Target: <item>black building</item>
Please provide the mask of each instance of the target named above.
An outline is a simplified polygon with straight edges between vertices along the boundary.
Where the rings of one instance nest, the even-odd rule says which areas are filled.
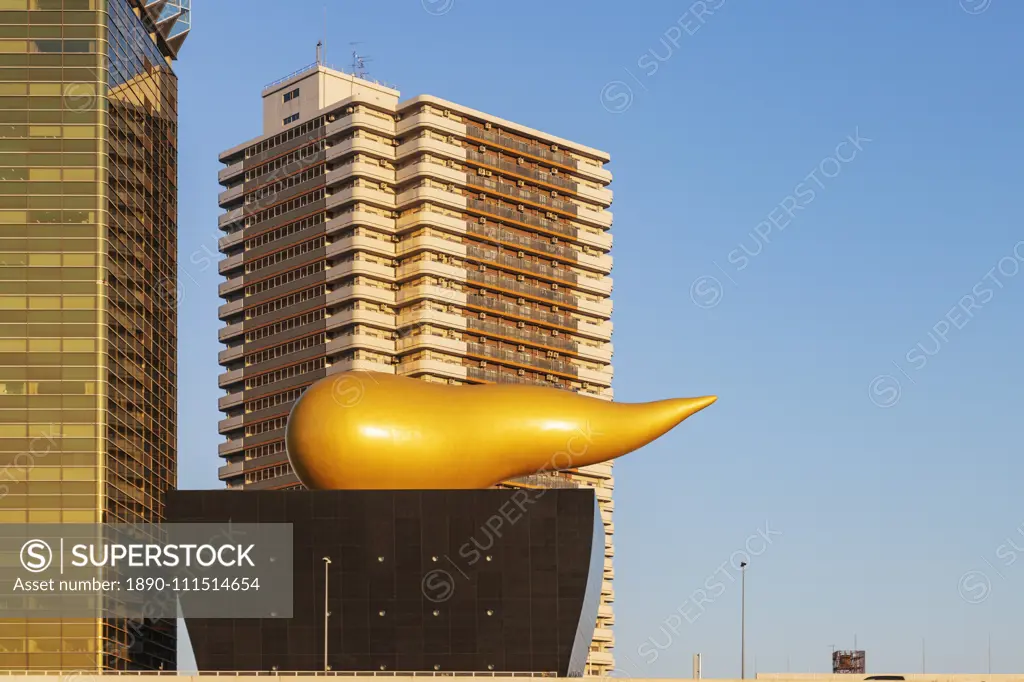
[[[570,676],[582,675],[596,620],[603,569],[604,531],[592,489],[496,490],[449,491],[175,491],[168,498],[168,521],[179,522],[292,523],[294,542],[294,607],[291,619],[190,619],[186,601],[182,607],[200,671],[311,671],[324,669],[324,615],[325,557],[329,557],[327,662],[334,671],[528,671]]]

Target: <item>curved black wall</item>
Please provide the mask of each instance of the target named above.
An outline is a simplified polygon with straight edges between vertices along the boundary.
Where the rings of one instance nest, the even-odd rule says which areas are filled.
[[[581,676],[596,618],[603,563],[603,530],[593,491],[588,489],[494,490],[449,491],[176,491],[168,495],[167,518],[173,522],[286,522],[294,524],[294,617],[290,619],[189,619],[187,601],[182,606],[199,670],[323,670],[324,556],[330,556],[328,651],[332,670],[447,671],[516,671],[549,672],[564,676]]]

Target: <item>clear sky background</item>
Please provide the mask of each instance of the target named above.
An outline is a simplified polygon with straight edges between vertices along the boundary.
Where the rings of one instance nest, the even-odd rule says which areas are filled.
[[[928,672],[987,672],[989,635],[993,673],[1023,670],[1024,551],[1024,517],[1021,436],[1024,316],[1024,221],[1020,207],[1024,4],[1013,0],[864,0],[855,2],[719,0],[664,2],[421,0],[331,2],[327,14],[328,62],[347,69],[353,40],[370,57],[370,76],[398,85],[406,98],[426,92],[606,150],[613,156],[616,400],[633,401],[717,393],[721,400],[676,431],[615,465],[616,657],[623,676],[689,677],[692,653],[703,652],[705,677],[739,676],[740,602],[736,551],[752,551],[747,572],[747,672],[829,671],[831,646],[866,648],[869,672],[921,672],[923,660]],[[181,488],[218,488],[217,239],[217,152],[260,134],[262,86],[311,62],[323,28],[323,0],[210,0],[195,3],[194,26],[175,69],[180,77],[180,224],[179,431]]]

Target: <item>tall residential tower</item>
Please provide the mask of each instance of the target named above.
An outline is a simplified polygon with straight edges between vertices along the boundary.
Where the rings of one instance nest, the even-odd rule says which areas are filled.
[[[3,0],[0,4],[0,222],[0,477],[0,523],[154,522],[163,518],[163,493],[176,483],[176,334],[177,80],[170,65],[189,30],[189,0]],[[0,619],[0,669],[173,669],[176,663],[174,621],[60,620]]]
[[[220,387],[224,388],[220,477],[231,490],[299,487],[286,458],[283,429],[291,406],[307,385],[328,374],[348,370],[371,370],[454,384],[508,382],[557,387],[602,399],[611,399],[611,225],[608,154],[426,94],[399,102],[399,91],[316,63],[263,89],[263,134],[221,153],[220,248],[222,342]],[[588,672],[605,674],[613,667],[612,464],[606,463],[563,472],[543,473],[507,483],[516,486],[595,487],[607,533],[602,600]]]

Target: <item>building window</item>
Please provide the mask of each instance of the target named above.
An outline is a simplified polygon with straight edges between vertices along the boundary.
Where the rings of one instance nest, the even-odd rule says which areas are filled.
[[[284,94],[283,97],[283,101],[287,102],[297,98],[299,95],[300,90],[297,88],[293,90]]]
[[[284,118],[283,121],[284,125],[287,125],[298,120],[300,115],[297,113]]]

